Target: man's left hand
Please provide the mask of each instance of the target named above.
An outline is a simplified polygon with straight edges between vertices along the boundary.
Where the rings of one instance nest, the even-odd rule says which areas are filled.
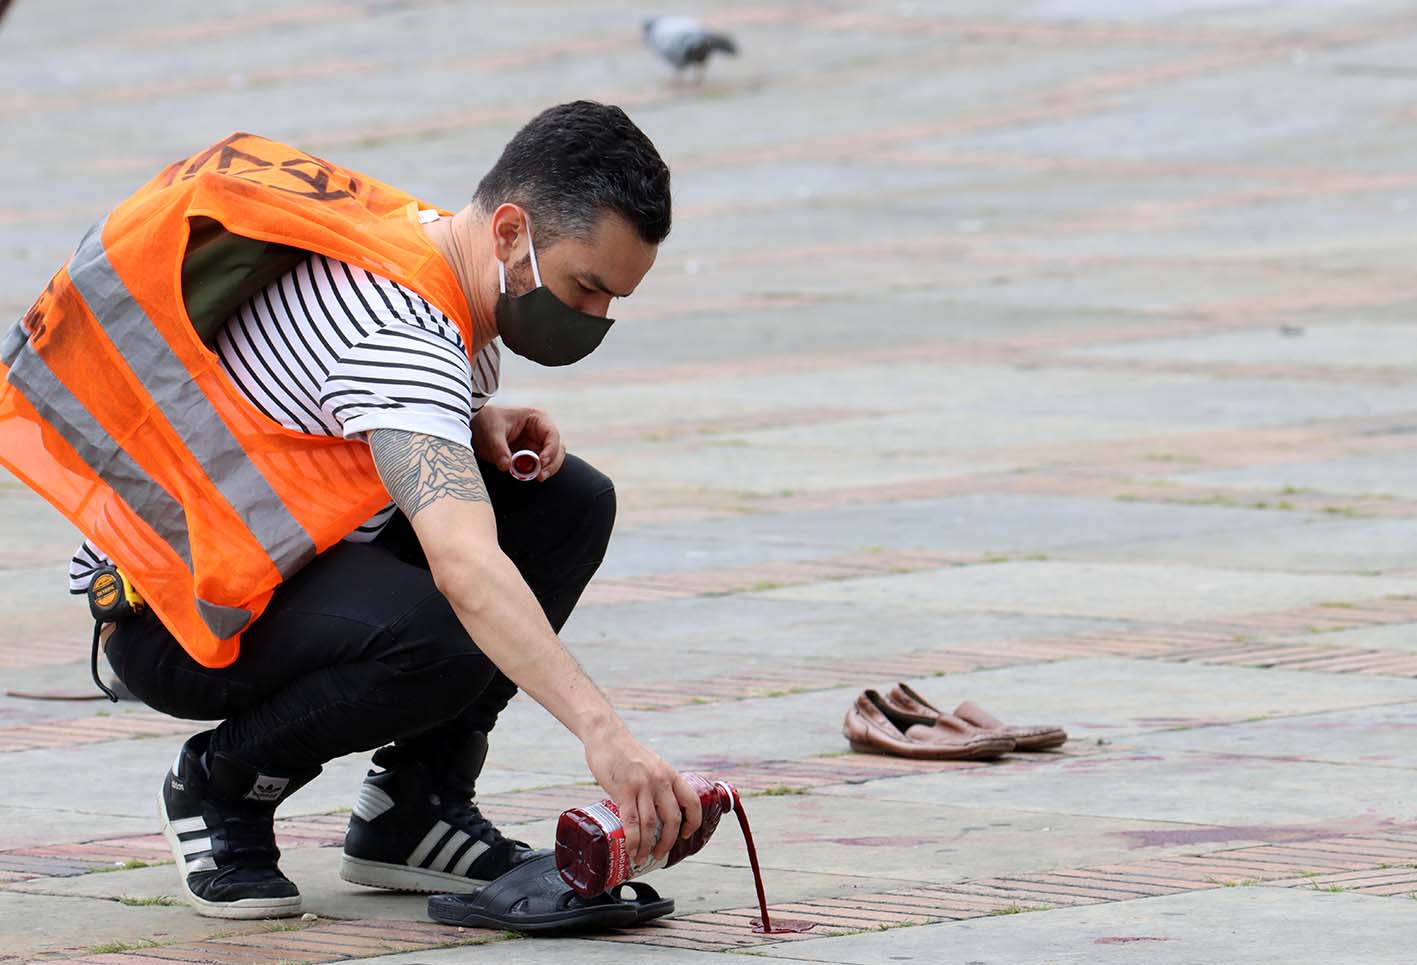
[[[536,408],[486,405],[479,411],[472,423],[473,450],[479,457],[496,465],[504,472],[510,469],[512,452],[527,448],[539,454],[542,469],[536,481],[549,480],[561,467],[565,458],[566,450],[559,431],[549,416]]]

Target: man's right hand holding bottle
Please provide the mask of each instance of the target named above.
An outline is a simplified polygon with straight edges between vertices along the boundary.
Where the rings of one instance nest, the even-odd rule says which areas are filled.
[[[691,836],[701,826],[702,809],[699,797],[678,773],[657,754],[636,739],[616,716],[584,740],[586,761],[593,776],[618,807],[625,831],[626,851],[635,867],[642,865],[651,858],[663,859],[677,840]]]

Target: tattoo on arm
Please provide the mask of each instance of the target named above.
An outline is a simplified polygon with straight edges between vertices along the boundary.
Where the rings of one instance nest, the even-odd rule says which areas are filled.
[[[470,448],[428,435],[392,429],[378,429],[369,434],[369,443],[377,470],[395,504],[411,520],[422,509],[441,499],[447,498],[469,502],[488,501],[488,495],[474,454]]]

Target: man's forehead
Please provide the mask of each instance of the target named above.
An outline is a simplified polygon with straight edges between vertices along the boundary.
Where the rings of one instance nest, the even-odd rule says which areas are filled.
[[[616,225],[604,219],[588,239],[565,238],[557,245],[561,250],[557,252],[566,270],[588,287],[620,297],[628,297],[653,264],[658,247],[644,242],[623,219],[615,218]]]

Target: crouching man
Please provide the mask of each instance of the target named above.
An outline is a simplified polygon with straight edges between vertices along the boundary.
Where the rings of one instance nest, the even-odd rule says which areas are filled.
[[[84,593],[95,574],[114,568],[144,601],[138,613],[95,629],[116,674],[145,704],[175,717],[221,722],[187,741],[162,785],[158,805],[187,898],[202,915],[245,919],[299,914],[300,892],[278,869],[274,810],[338,756],[375,749],[373,769],[355,799],[340,875],[357,884],[424,892],[470,891],[533,856],[527,845],[504,838],[473,799],[496,719],[520,686],[581,740],[590,772],[623,810],[631,855],[661,854],[699,824],[699,802],[677,773],[633,735],[556,636],[603,558],[616,510],[611,480],[565,450],[553,421],[539,410],[485,404],[498,385],[499,344],[538,363],[561,366],[584,358],[606,335],[610,303],[639,286],[670,227],[670,173],[648,138],[617,108],[579,101],[542,112],[513,138],[462,211],[448,214],[370,178],[266,139],[240,133],[169,167],[91,230],[27,315],[0,339],[0,461],[65,514],[88,538],[71,565],[71,590]],[[529,482],[508,475],[513,451],[536,451],[542,470]]]

